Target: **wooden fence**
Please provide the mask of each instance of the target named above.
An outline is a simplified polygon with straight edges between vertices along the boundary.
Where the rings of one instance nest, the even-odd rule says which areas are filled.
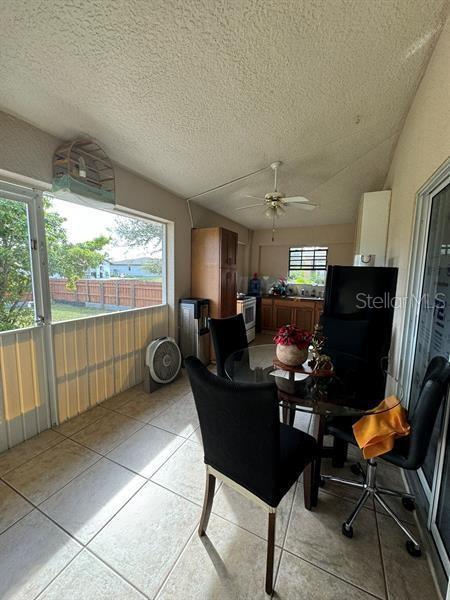
[[[162,304],[162,282],[142,281],[138,279],[107,279],[103,280],[89,279],[84,279],[76,281],[76,290],[67,289],[67,279],[50,278],[50,290],[52,301],[86,305],[91,304],[101,306],[140,308]]]

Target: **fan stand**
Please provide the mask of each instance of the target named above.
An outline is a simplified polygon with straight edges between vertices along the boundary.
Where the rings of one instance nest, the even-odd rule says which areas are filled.
[[[150,373],[150,369],[146,366],[145,368],[144,383],[143,381],[144,387],[144,391],[149,394],[150,394],[167,384],[162,384],[157,382],[151,377]]]

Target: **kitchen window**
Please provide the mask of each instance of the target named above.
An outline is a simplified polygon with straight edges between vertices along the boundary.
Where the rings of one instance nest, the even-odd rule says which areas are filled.
[[[328,247],[306,246],[308,247],[294,247],[289,249],[289,256],[288,279],[290,283],[301,284],[311,284],[324,285],[325,281],[328,259]]]

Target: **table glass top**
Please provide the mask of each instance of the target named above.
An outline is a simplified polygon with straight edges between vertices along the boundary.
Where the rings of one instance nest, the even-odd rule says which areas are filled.
[[[276,355],[276,345],[270,344],[249,347],[235,352],[228,357],[225,363],[225,371],[230,380],[243,383],[261,383],[274,382],[278,389],[280,401],[285,405],[290,405],[297,410],[330,416],[350,416],[357,417],[386,411],[397,405],[400,401],[390,403],[389,409],[378,406],[384,397],[371,397],[370,389],[368,385],[367,364],[357,356],[337,352],[333,357],[335,372],[332,376],[319,378],[301,373],[290,373],[274,366],[273,362]]]

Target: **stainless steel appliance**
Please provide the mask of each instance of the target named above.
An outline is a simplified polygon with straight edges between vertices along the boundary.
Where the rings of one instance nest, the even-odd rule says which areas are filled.
[[[256,313],[256,297],[246,296],[243,298],[237,298],[236,312],[243,314],[246,331],[248,344],[255,339]]]
[[[180,348],[183,358],[190,356],[196,356],[207,366],[210,362],[210,336],[208,324],[209,312],[209,300],[201,298],[181,298],[180,303],[179,328],[179,336]]]

